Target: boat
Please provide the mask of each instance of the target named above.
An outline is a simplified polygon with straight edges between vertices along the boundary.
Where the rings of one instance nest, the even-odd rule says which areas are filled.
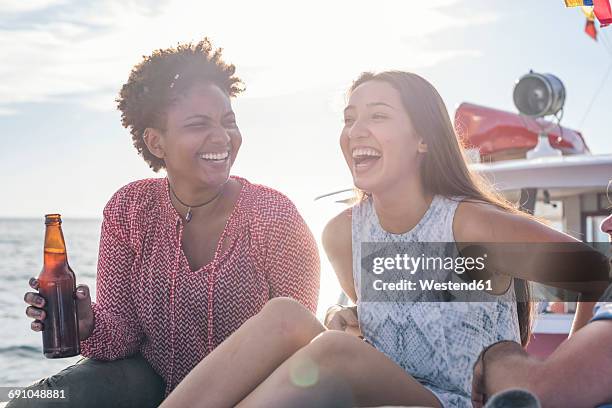
[[[478,149],[479,161],[488,162],[525,158],[527,151],[534,149],[537,145],[538,137],[542,128],[548,128],[547,136],[552,147],[558,150],[564,155],[570,155],[589,154],[590,152],[580,132],[547,121],[475,104],[465,102],[460,104],[455,113],[454,125],[457,135],[468,149]]]
[[[599,226],[605,217],[609,215],[612,204],[612,154],[592,155],[580,131],[557,126],[547,134],[550,145],[560,151],[560,155],[527,158],[527,153],[538,144],[538,128],[544,124],[518,114],[465,103],[460,105],[455,114],[455,129],[473,161],[470,165],[471,170],[484,176],[496,189],[512,202],[520,202],[521,208],[549,222],[551,226],[585,242],[600,242],[609,240],[600,230]],[[563,304],[553,304],[536,317],[532,338],[526,351],[539,357],[547,357],[567,336],[571,328],[575,303],[570,302]]]

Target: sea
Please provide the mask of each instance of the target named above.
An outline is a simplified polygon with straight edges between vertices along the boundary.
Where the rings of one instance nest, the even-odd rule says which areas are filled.
[[[2,284],[0,288],[0,387],[25,386],[56,373],[78,361],[80,357],[57,359],[46,359],[42,352],[42,334],[30,329],[31,319],[25,315],[26,305],[23,299],[26,292],[32,291],[28,284],[29,278],[39,276],[43,263],[43,249],[45,228],[43,216],[39,219],[20,219],[0,218],[0,276]],[[77,284],[85,284],[89,286],[92,298],[95,302],[95,284],[98,250],[102,219],[78,219],[64,218],[62,228],[66,243],[69,262],[77,278]],[[321,287],[317,316],[322,319],[328,306],[337,302],[341,291],[333,270],[327,261],[319,244],[319,250],[322,258]],[[319,237],[323,225],[320,220],[330,219],[336,207],[326,212],[320,212],[307,219],[315,237]]]
[[[42,352],[42,335],[38,332],[33,332],[30,328],[31,319],[25,315],[26,304],[23,299],[26,292],[32,290],[28,284],[29,278],[38,276],[42,268],[44,235],[45,231],[44,218],[38,219],[0,219],[0,276],[2,284],[0,288],[0,387],[23,386],[30,384],[41,378],[47,377],[78,361],[80,357],[57,359],[46,359]],[[95,280],[101,221],[97,219],[75,219],[65,218],[62,225],[67,248],[69,262],[77,278],[77,283],[88,284],[95,300]]]

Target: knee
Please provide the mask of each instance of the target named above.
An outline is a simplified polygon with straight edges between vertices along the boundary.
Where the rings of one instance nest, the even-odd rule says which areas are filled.
[[[324,330],[324,328],[314,315],[300,303],[293,299],[285,297],[280,297],[269,300],[257,316],[260,322],[271,335],[275,335],[297,345],[305,345],[316,336]]]
[[[324,365],[329,367],[346,368],[354,359],[358,351],[358,346],[363,346],[361,340],[353,335],[340,331],[330,330],[322,333],[315,338],[308,347],[310,350],[310,357],[320,365]]]
[[[304,306],[294,299],[286,297],[278,297],[269,300],[262,309],[259,314],[263,319],[290,324],[292,323],[308,321],[313,317],[309,310],[307,310]]]

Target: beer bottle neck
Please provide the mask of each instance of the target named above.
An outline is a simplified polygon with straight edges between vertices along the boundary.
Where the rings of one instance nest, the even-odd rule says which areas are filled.
[[[58,223],[50,223],[46,225],[44,249],[44,260],[45,266],[53,267],[55,265],[67,262],[67,256],[65,242],[59,221]]]

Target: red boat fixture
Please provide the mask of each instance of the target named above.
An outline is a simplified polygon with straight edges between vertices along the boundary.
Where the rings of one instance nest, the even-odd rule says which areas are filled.
[[[468,103],[462,103],[455,112],[455,129],[458,136],[467,149],[478,149],[481,161],[485,162],[515,159],[524,159],[527,152],[535,147],[542,128],[549,129],[547,132],[550,144],[564,155],[589,154],[590,152],[580,132],[539,119],[535,119],[513,113]]]

